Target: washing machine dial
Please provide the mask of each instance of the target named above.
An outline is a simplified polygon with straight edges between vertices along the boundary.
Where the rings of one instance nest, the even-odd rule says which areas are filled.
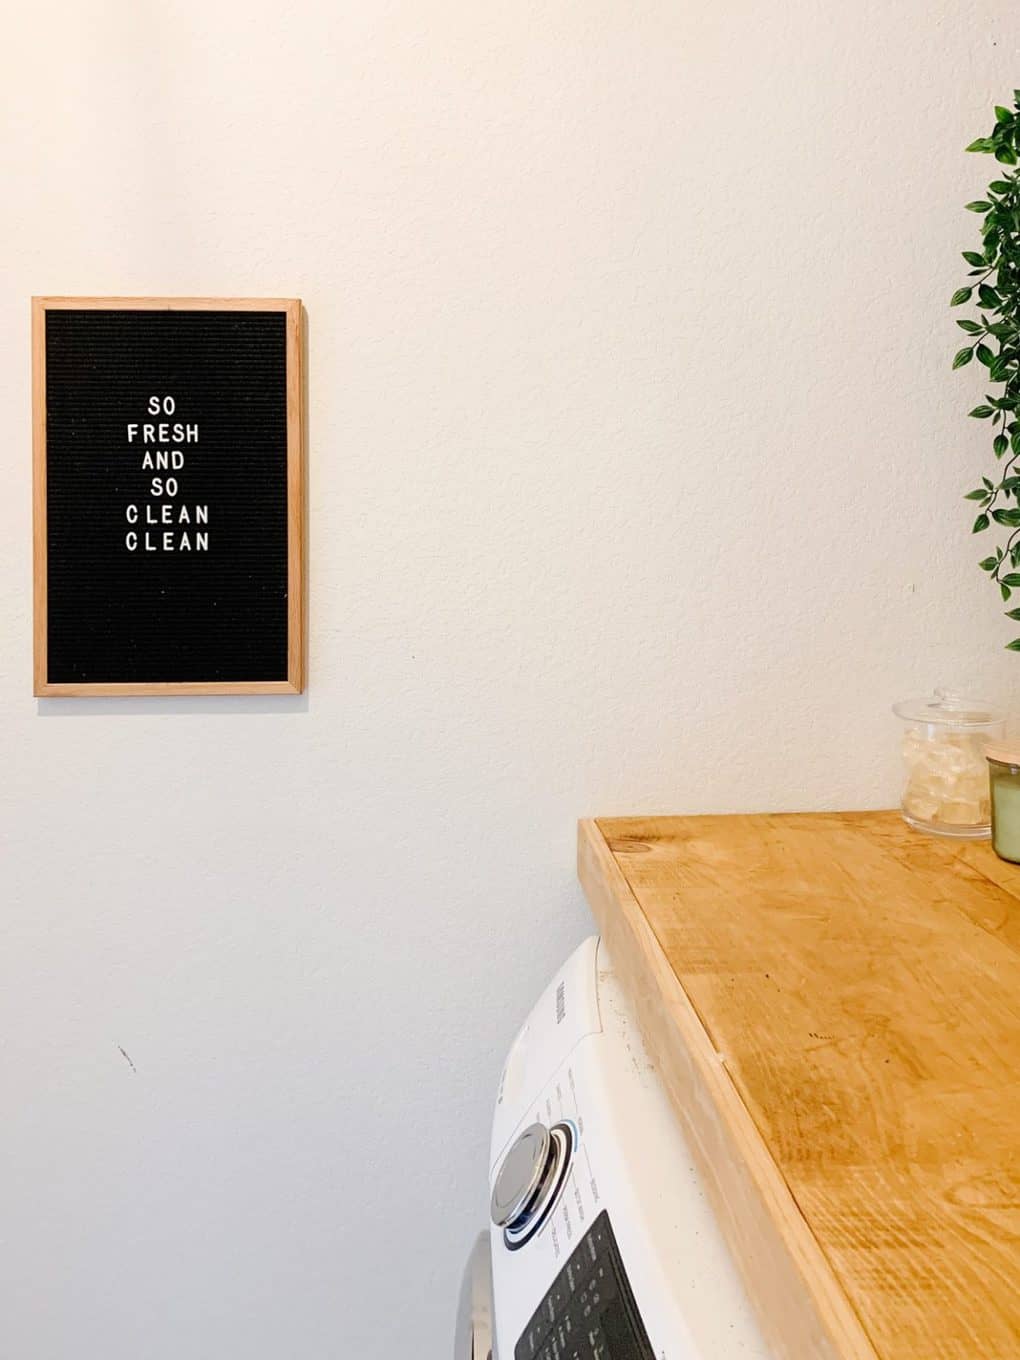
[[[539,1192],[547,1175],[551,1142],[550,1130],[542,1123],[534,1123],[525,1129],[514,1142],[505,1156],[496,1178],[491,1197],[491,1218],[498,1227],[506,1227],[518,1221]]]
[[[549,1128],[537,1122],[525,1129],[509,1148],[497,1173],[491,1197],[491,1217],[496,1226],[503,1229],[504,1242],[512,1251],[521,1246],[538,1232],[553,1210],[566,1179],[576,1136],[572,1126],[564,1122]]]

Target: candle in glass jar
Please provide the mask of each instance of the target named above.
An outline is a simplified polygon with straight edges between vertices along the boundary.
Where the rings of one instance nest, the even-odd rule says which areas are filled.
[[[993,847],[999,858],[1020,864],[1020,746],[993,744],[986,751],[989,769],[991,796],[992,836]]]

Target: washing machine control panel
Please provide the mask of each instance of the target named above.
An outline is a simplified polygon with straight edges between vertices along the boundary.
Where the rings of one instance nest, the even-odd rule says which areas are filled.
[[[656,1360],[635,1302],[607,1212],[603,1210],[595,1219],[541,1301],[515,1347],[513,1360]]]
[[[771,1360],[726,1247],[663,1081],[644,1045],[637,1020],[603,946],[595,938],[582,945],[560,970],[519,1033],[505,1070],[494,1117],[489,1162],[492,1221],[490,1231],[495,1352],[504,1360]]]

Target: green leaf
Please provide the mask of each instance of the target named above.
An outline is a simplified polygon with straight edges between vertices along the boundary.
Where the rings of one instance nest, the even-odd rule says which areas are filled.
[[[974,353],[973,347],[966,347],[959,350],[955,356],[952,367],[955,370],[964,366],[970,362]]]
[[[978,323],[972,320],[957,319],[956,325],[969,334],[973,335],[982,334],[983,330],[982,326]]]
[[[988,346],[980,343],[976,348],[975,354],[981,363],[990,368],[996,356]]]
[[[965,152],[980,153],[987,153],[993,151],[994,144],[991,138],[977,138],[965,148]]]
[[[1000,582],[1000,590],[1003,601],[1009,600],[1011,593],[1010,589],[1005,585]]]
[[[992,517],[998,524],[1010,527],[1020,527],[1020,509],[1007,510],[1003,509],[997,509],[992,512]],[[1007,579],[1007,583],[1020,588],[1020,576],[1014,582]]]
[[[998,564],[998,561],[996,557],[992,556],[981,561],[979,565],[981,569],[987,572],[990,572],[994,570]]]
[[[1006,612],[1006,617],[1015,620],[1020,620],[1020,607]]]
[[[950,300],[950,306],[955,306],[960,305],[970,300],[973,290],[970,286],[955,291]]]
[[[1000,583],[1004,584],[1012,589],[1020,587],[1020,574],[1014,573],[1010,573],[1002,578]]]
[[[1017,639],[1006,645],[1006,650],[1015,651],[1020,651],[1020,639]]]
[[[965,205],[965,209],[977,213],[987,213],[992,209],[993,204],[986,200],[976,200]]]
[[[979,285],[978,294],[981,306],[991,309],[998,307],[1001,301],[999,294],[989,285],[984,283]]]
[[[1003,144],[996,148],[994,154],[997,161],[1003,164],[1014,166],[1018,163],[1016,154],[1010,146]]]
[[[997,458],[1001,457],[1006,451],[1009,445],[1009,441],[1005,435],[1000,434],[996,436],[993,442],[993,450]]]
[[[962,257],[969,265],[981,267],[984,262],[982,254],[974,251],[962,251]]]
[[[965,500],[982,501],[986,499],[988,493],[982,488],[978,488],[966,494],[964,498]]]
[[[1012,187],[1009,181],[1001,180],[991,181],[989,189],[998,194],[1006,194],[1010,192]]]
[[[974,418],[983,419],[991,417],[994,413],[994,407],[985,405],[980,405],[970,410],[969,415]]]
[[[987,330],[997,338],[1004,339],[1010,338],[1015,334],[1016,330],[1015,324],[1008,322],[997,322],[988,325]]]
[[[972,529],[972,533],[982,532],[989,527],[989,517],[985,514],[980,514],[975,521]]]

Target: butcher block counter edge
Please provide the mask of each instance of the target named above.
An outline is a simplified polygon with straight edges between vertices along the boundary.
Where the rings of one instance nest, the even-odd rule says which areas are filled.
[[[678,1114],[724,1234],[735,1258],[777,1360],[877,1360],[876,1354],[797,1205],[632,892],[595,819],[579,822],[578,875],[615,968],[634,1006],[644,1036]]]

